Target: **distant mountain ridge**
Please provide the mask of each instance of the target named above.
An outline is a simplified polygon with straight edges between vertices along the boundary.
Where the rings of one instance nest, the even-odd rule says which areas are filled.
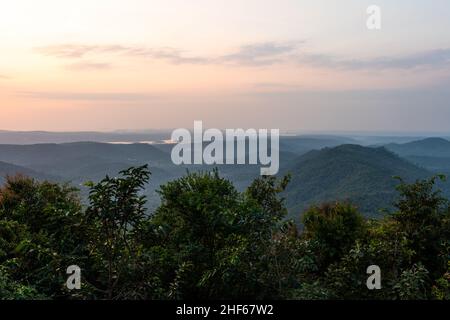
[[[386,208],[390,206],[396,194],[395,187],[397,182],[392,176],[399,176],[409,181],[432,176],[434,171],[427,167],[422,168],[414,164],[414,159],[424,159],[423,151],[432,146],[445,149],[450,143],[444,139],[427,139],[405,144],[390,144],[385,147],[365,147],[355,144],[343,144],[354,140],[332,137],[280,137],[280,175],[292,172],[292,179],[285,194],[288,208],[292,217],[298,218],[301,212],[312,204],[338,200],[351,200],[368,216],[375,216],[380,208]],[[170,155],[173,145],[162,144],[158,145],[142,143],[116,144],[93,142],[73,142],[75,143],[20,145],[0,145],[0,175],[20,173],[34,177],[41,180],[46,179],[69,182],[86,192],[83,183],[90,180],[97,181],[108,175],[113,176],[127,167],[148,164],[152,173],[146,194],[149,198],[149,209],[159,204],[159,198],[155,191],[161,184],[184,175],[186,171],[209,170],[217,167],[222,176],[233,181],[239,190],[245,189],[255,178],[259,177],[259,165],[213,165],[177,166],[172,163]],[[400,148],[421,152],[422,156],[401,156]],[[447,158],[440,157],[439,166],[447,165]],[[399,146],[397,155],[393,149]],[[430,157],[435,164],[437,158]]]
[[[12,131],[0,130],[0,144],[16,144],[20,145],[52,143],[65,143],[83,141],[108,142],[121,141],[129,142],[144,141],[155,141],[169,139],[171,130],[150,130],[134,132],[123,131],[105,132],[86,131],[74,132],[58,132],[36,131]]]
[[[28,168],[1,161],[0,162],[0,184],[3,184],[5,181],[7,176],[14,176],[18,174],[19,174],[31,177],[40,180],[57,180],[57,177],[51,176],[44,173],[38,172]]]
[[[0,144],[0,161],[4,161],[20,165],[27,166],[51,165],[54,161],[69,161],[72,159],[99,159],[110,162],[123,161],[135,162],[158,161],[166,159],[166,153],[150,144],[113,144],[93,142],[77,142],[75,143],[51,144],[15,145],[10,145]]]
[[[380,208],[390,208],[396,194],[395,187],[398,183],[393,177],[398,176],[410,181],[431,176],[432,174],[426,170],[418,167],[394,154],[382,147],[378,148],[373,148],[356,145],[342,145],[334,148],[327,148],[317,151],[311,151],[296,159],[285,171],[292,173],[292,180],[286,191],[287,204],[295,218],[306,208],[312,204],[318,204],[323,202],[341,200],[348,200],[354,203],[368,216],[375,216]]]
[[[423,156],[446,157],[450,157],[450,141],[446,139],[442,138],[427,138],[425,139],[402,144],[396,144],[394,143],[385,145],[386,148],[402,156]]]
[[[389,150],[408,160],[417,165],[437,173],[450,173],[450,141],[443,138],[429,138],[402,144],[389,144],[384,146]]]

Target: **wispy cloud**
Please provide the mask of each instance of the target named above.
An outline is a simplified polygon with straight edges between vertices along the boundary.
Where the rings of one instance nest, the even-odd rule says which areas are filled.
[[[88,61],[81,61],[79,62],[78,62],[66,65],[66,68],[70,70],[80,71],[93,70],[104,70],[111,69],[112,65],[109,63],[100,63]]]
[[[7,80],[11,79],[11,77],[3,74],[0,74],[0,80]]]
[[[44,55],[64,59],[84,59],[92,56],[109,55],[116,55],[139,58],[146,58],[166,61],[172,64],[230,64],[248,66],[260,66],[269,65],[280,62],[286,59],[286,55],[295,51],[298,47],[298,43],[284,43],[266,42],[257,44],[250,44],[242,46],[232,53],[219,56],[195,56],[187,54],[186,51],[170,47],[152,48],[137,46],[109,45],[87,45],[61,44],[35,48],[36,51]]]
[[[113,45],[109,46],[84,45],[80,44],[56,44],[58,45],[53,45],[35,48],[35,51],[48,56],[53,56],[59,58],[67,58],[72,59],[83,58],[89,54],[98,53],[118,53],[126,51],[127,49],[126,47]]]
[[[356,69],[372,69],[376,70],[385,69],[411,69],[421,67],[440,67],[450,65],[450,49],[436,49],[402,56],[388,57],[381,57],[367,60],[355,59],[341,59],[332,55],[318,54],[305,54],[300,57],[298,61],[301,63],[311,64],[317,66],[329,68]]]
[[[439,67],[450,64],[450,48],[437,49],[416,53],[390,57],[380,57],[366,60],[356,58],[352,59],[339,57],[335,55],[300,51],[303,41],[291,42],[273,42],[266,42],[243,45],[231,53],[217,56],[200,56],[190,55],[184,50],[169,47],[153,48],[139,46],[107,45],[61,44],[36,48],[35,50],[41,54],[58,58],[80,60],[95,57],[115,55],[138,58],[145,58],[157,60],[163,60],[174,65],[189,64],[212,65],[259,66],[267,66],[275,64],[286,63],[315,66],[317,67],[356,70],[411,69],[419,67]],[[106,63],[78,62],[68,66],[76,70],[107,69],[112,66]]]
[[[86,45],[61,44],[35,48],[36,51],[44,55],[67,59],[79,59],[96,55],[119,55],[123,56],[148,58],[167,61],[174,64],[204,64],[209,62],[208,58],[184,55],[184,52],[178,49],[168,47],[158,48],[151,48],[136,46],[108,45]]]
[[[27,91],[23,92],[19,92],[18,95],[22,97],[37,99],[58,100],[88,101],[102,101],[129,102],[142,102],[151,100],[160,99],[161,97],[157,95],[145,93],[125,92],[112,93],[106,92],[61,92],[57,93],[53,92],[36,92]]]
[[[264,91],[291,91],[296,90],[294,91],[299,91],[303,89],[303,87],[299,85],[294,83],[274,82],[257,82],[252,85],[252,89],[258,90],[259,91],[263,90]]]
[[[232,63],[240,65],[269,65],[282,62],[287,60],[288,55],[294,53],[298,48],[298,43],[286,44],[282,43],[267,42],[265,43],[245,45],[239,48],[237,52],[220,57],[217,61],[223,63]]]

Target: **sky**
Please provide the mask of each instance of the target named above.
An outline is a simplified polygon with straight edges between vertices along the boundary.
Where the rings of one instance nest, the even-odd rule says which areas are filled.
[[[194,120],[202,120],[205,127],[226,128],[275,128],[297,131],[367,131],[450,132],[450,2],[446,0],[345,0],[317,0],[311,1],[289,0],[76,0],[0,0],[0,130],[95,131],[156,129],[185,127],[192,128]],[[368,5],[377,5],[381,10],[381,30],[369,30],[366,25]]]

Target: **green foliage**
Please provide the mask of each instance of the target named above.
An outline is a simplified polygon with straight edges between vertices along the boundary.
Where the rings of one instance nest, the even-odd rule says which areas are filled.
[[[437,279],[435,284],[432,288],[432,293],[433,297],[439,300],[450,300],[450,261],[448,261],[448,267],[447,271],[441,278]]]
[[[404,270],[400,276],[398,281],[393,288],[396,293],[400,299],[405,300],[422,300],[427,298],[427,293],[428,271],[422,264],[414,264],[411,269]]]
[[[448,249],[448,237],[449,233],[448,214],[448,200],[442,197],[439,190],[435,190],[435,184],[438,179],[445,180],[444,176],[436,176],[430,179],[418,181],[414,184],[409,185],[402,182],[397,188],[400,194],[400,198],[395,204],[397,211],[392,214],[392,219],[398,223],[398,227],[408,241],[408,246],[414,251],[413,262],[417,263],[421,262],[434,277],[442,274],[447,267],[448,253],[446,255],[446,246]]]
[[[40,299],[44,299],[45,297],[37,292],[37,290],[31,287],[18,283],[13,280],[11,280],[7,272],[4,267],[0,267],[0,300],[27,300],[31,299],[35,300]]]
[[[80,229],[81,213],[81,207],[74,188],[47,182],[39,183],[29,178],[19,176],[8,179],[4,187],[0,189],[0,263],[10,275],[13,281],[32,283],[37,290],[46,296],[55,297],[65,295],[64,283],[66,267],[70,265],[75,261],[82,262],[88,254],[83,248],[84,235]]]
[[[353,247],[357,239],[361,238],[366,231],[366,226],[363,218],[356,208],[349,204],[335,203],[333,204],[325,204],[319,207],[315,206],[309,209],[303,216],[304,232],[304,237],[312,240],[318,242],[320,250],[316,253],[321,257],[321,267],[325,268],[330,264],[338,260]]]
[[[150,227],[153,234],[158,234],[156,242],[169,251],[171,265],[169,269],[174,276],[172,282],[168,283],[170,290],[169,298],[179,297],[190,298],[211,298],[264,297],[277,295],[278,282],[260,272],[270,272],[271,261],[267,251],[274,243],[273,236],[286,212],[281,200],[275,196],[283,190],[284,180],[278,184],[274,178],[266,177],[256,180],[243,195],[238,193],[230,182],[218,176],[218,171],[210,173],[193,173],[162,186],[160,191],[162,203],[153,216]],[[267,277],[267,282],[260,281],[263,276]]]
[[[431,291],[433,282],[437,283],[434,287],[435,297],[445,298],[446,292],[445,270],[448,259],[448,208],[446,200],[434,188],[437,177],[426,180],[420,180],[413,184],[406,184],[402,181],[398,187],[399,199],[395,204],[397,210],[383,219],[376,221],[358,222],[358,213],[349,214],[348,210],[340,210],[341,215],[336,215],[335,211],[314,208],[304,215],[305,230],[304,237],[318,239],[321,244],[319,255],[325,253],[331,261],[322,279],[323,287],[328,288],[331,298],[338,299],[424,299],[433,298]],[[366,277],[365,270],[369,265],[378,265],[382,271],[383,286],[381,290],[370,291],[365,288]],[[342,215],[354,218],[342,224]]]
[[[150,177],[148,166],[122,170],[116,178],[107,177],[96,183],[87,183],[90,190],[88,207],[82,208],[76,190],[67,186],[20,177],[9,178],[0,191],[0,299],[288,299],[449,299],[450,210],[447,202],[436,189],[437,177],[408,184],[400,181],[395,210],[380,220],[368,220],[349,202],[336,202],[311,207],[303,215],[303,224],[300,229],[293,221],[286,220],[287,211],[282,197],[290,178],[260,177],[243,192],[238,192],[231,182],[221,177],[218,172],[191,173],[160,187],[161,204],[154,212],[148,212],[143,191]],[[82,290],[69,291],[65,286],[66,268],[74,263],[82,269]],[[381,268],[382,289],[367,290],[367,267],[377,264]]]
[[[141,167],[131,168],[120,172],[120,176],[113,178],[107,177],[98,183],[88,183],[91,189],[89,196],[90,204],[86,211],[86,221],[89,226],[89,240],[88,247],[95,264],[95,269],[104,270],[96,273],[96,278],[90,281],[91,285],[96,287],[98,292],[104,292],[105,298],[114,299],[133,296],[135,292],[130,283],[136,280],[136,276],[143,272],[140,257],[142,250],[141,245],[137,240],[138,235],[141,231],[145,218],[145,197],[138,193],[149,180],[150,174],[147,165]]]

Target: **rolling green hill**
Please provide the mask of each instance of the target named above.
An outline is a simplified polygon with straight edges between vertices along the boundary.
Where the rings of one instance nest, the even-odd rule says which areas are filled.
[[[429,138],[402,144],[389,144],[384,146],[389,150],[407,159],[411,162],[430,171],[438,173],[450,173],[450,141],[442,138]]]
[[[55,180],[53,181],[59,180],[57,177],[51,176],[44,173],[38,172],[28,168],[0,161],[0,185],[3,184],[7,176],[13,176],[19,174],[31,177],[40,180]]]
[[[296,159],[286,171],[292,173],[292,180],[286,191],[287,204],[291,214],[295,219],[306,208],[312,204],[338,200],[349,200],[356,204],[367,216],[375,216],[380,208],[389,208],[394,198],[397,181],[392,177],[399,176],[409,181],[430,176],[431,173],[414,165],[383,148],[372,148],[355,145],[343,145],[333,148],[326,148],[319,151],[312,151]]]
[[[396,153],[401,156],[417,156],[440,157],[450,157],[450,141],[443,138],[429,138],[425,139],[402,144],[393,143],[385,145],[386,148],[391,151]]]
[[[286,192],[288,208],[292,216],[298,218],[301,212],[311,204],[339,200],[351,200],[368,216],[376,216],[378,209],[389,207],[394,199],[396,182],[393,176],[400,176],[409,181],[433,175],[433,168],[423,169],[407,160],[418,162],[419,156],[405,156],[406,160],[383,147],[373,148],[350,144],[334,146],[340,142],[334,139],[300,138],[283,138],[280,142],[280,175],[288,172],[292,172],[292,180]],[[220,165],[216,166],[198,165],[175,166],[170,159],[170,151],[173,145],[126,144],[110,144],[90,142],[77,143],[24,145],[0,145],[0,160],[3,164],[5,174],[21,173],[38,178],[70,182],[81,189],[82,194],[86,196],[83,183],[89,180],[98,181],[106,175],[115,175],[119,171],[129,167],[149,163],[152,174],[146,193],[149,199],[148,207],[153,208],[160,202],[155,190],[163,183],[184,175],[186,171],[209,170],[217,166],[221,175],[234,183],[239,190],[244,190],[259,174],[260,165]],[[442,139],[427,139],[422,141],[400,145],[389,144],[389,147],[407,150],[423,150],[432,145],[433,154],[442,153],[449,141]],[[446,165],[446,159],[441,157],[439,161],[440,166]],[[311,150],[312,147],[318,149],[325,144],[330,146],[320,150]],[[431,161],[435,163],[435,157],[431,157]],[[444,185],[444,190],[450,189]]]

